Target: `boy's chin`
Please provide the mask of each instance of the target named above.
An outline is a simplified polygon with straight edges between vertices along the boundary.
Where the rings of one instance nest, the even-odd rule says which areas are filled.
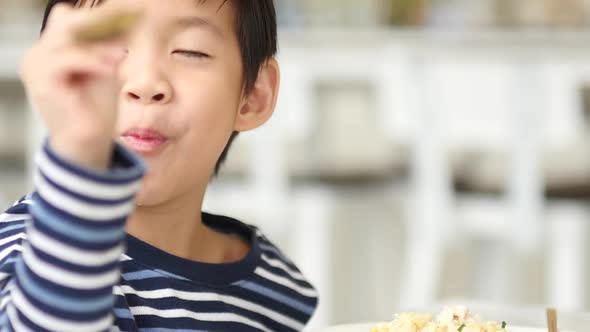
[[[134,201],[136,207],[146,207],[158,205],[158,202],[154,199],[146,198],[142,197],[139,195],[137,195]]]
[[[162,204],[166,199],[162,193],[157,193],[153,191],[149,190],[149,188],[143,187],[137,194],[134,201],[136,206],[140,207],[147,206],[154,206]]]

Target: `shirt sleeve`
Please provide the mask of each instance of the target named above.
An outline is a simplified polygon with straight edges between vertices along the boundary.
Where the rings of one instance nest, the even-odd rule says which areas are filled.
[[[120,145],[115,145],[111,166],[108,171],[98,172],[80,166],[59,157],[46,141],[37,158],[37,165],[34,178],[35,190],[30,197],[31,202],[29,206],[30,218],[23,229],[22,248],[14,260],[14,273],[4,286],[0,295],[0,324],[2,330],[21,331],[108,331],[113,323],[113,287],[120,281],[119,259],[124,250],[125,223],[134,206],[134,197],[139,189],[145,168],[140,158]]]

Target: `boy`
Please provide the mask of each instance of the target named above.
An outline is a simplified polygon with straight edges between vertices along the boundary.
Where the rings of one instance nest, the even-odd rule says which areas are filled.
[[[97,7],[94,1],[52,1],[48,4],[42,37],[23,59],[20,73],[33,107],[42,116],[50,134],[38,156],[35,189],[0,216],[0,326],[7,331],[301,331],[317,306],[317,293],[291,262],[256,229],[231,218],[200,212],[207,183],[216,172],[237,132],[254,129],[265,123],[274,111],[279,82],[279,71],[276,59],[276,24],[273,0],[109,0]],[[76,33],[86,24],[120,13],[142,13],[136,27],[123,37],[81,42]]]

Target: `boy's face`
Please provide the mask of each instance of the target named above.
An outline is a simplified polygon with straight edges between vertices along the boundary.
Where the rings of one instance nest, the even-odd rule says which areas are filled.
[[[205,186],[228,139],[235,128],[236,117],[245,100],[242,93],[243,75],[241,55],[236,30],[236,13],[231,1],[221,6],[223,0],[211,0],[201,3],[195,0],[124,0],[144,2],[146,10],[142,23],[130,38],[127,57],[120,66],[121,94],[117,132],[122,143],[143,155],[148,167],[142,190],[137,198],[137,202],[142,205],[154,205],[171,200]],[[164,141],[154,140],[146,142],[140,131],[129,131],[137,128],[155,130],[165,137]]]

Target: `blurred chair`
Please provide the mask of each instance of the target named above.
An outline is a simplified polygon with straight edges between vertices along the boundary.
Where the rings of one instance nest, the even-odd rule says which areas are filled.
[[[319,310],[310,326],[317,327],[331,323],[337,303],[332,302],[338,297],[332,294],[332,279],[338,278],[334,256],[340,253],[331,251],[335,244],[331,239],[342,220],[334,220],[337,213],[337,184],[388,181],[407,165],[406,155],[389,138],[390,132],[382,125],[383,107],[389,91],[382,88],[383,71],[380,66],[385,62],[381,55],[371,51],[340,45],[334,49],[319,49],[312,54],[299,55],[300,49],[289,49],[281,59],[284,82],[283,91],[287,91],[279,100],[275,122],[283,136],[284,149],[280,158],[285,158],[288,172],[296,186],[290,183],[291,224],[285,227],[289,230],[292,245],[290,246],[294,259],[316,284],[322,297]],[[359,59],[371,59],[369,68],[350,65]]]
[[[510,249],[497,253],[527,257],[534,255],[542,255],[542,238],[544,226],[542,220],[543,200],[543,181],[541,163],[541,133],[538,118],[543,108],[538,96],[543,94],[536,75],[541,68],[534,65],[515,63],[508,81],[516,84],[502,87],[512,92],[512,139],[508,140],[505,148],[509,156],[505,195],[500,196],[492,211],[500,212],[495,216],[505,219],[495,221],[491,218],[477,218],[478,214],[469,212],[465,207],[476,208],[477,204],[462,202],[465,198],[455,195],[452,185],[452,174],[446,138],[436,98],[432,93],[436,87],[428,72],[428,64],[419,59],[411,65],[414,69],[410,83],[422,92],[418,97],[414,111],[418,114],[419,124],[415,139],[413,166],[413,180],[415,193],[414,216],[408,223],[408,239],[406,268],[400,307],[414,307],[436,302],[441,285],[445,256],[454,241],[466,242],[484,232],[493,242]],[[509,280],[490,280],[478,286],[502,288],[498,294],[508,294],[514,289]],[[503,266],[488,266],[486,270],[480,267],[480,271],[500,269]],[[493,259],[482,264],[502,263],[502,259]],[[447,84],[457,84],[449,76]],[[503,278],[510,278],[506,272]]]

